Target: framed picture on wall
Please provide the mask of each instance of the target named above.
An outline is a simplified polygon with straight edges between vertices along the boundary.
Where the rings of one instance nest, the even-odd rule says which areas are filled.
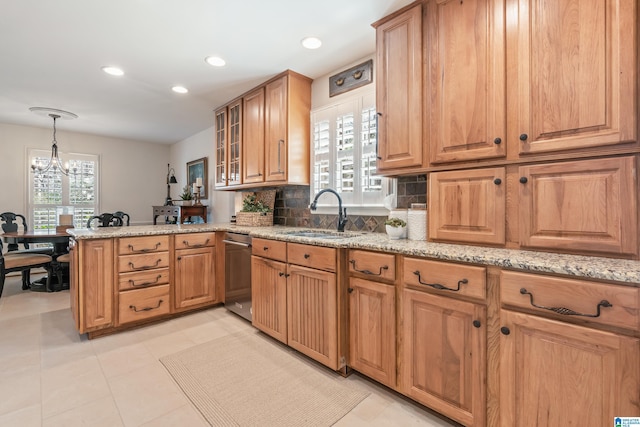
[[[201,199],[208,199],[208,185],[207,162],[207,157],[187,162],[187,181],[189,186],[193,186],[193,184],[198,182],[198,177],[202,185],[200,189],[200,195]]]

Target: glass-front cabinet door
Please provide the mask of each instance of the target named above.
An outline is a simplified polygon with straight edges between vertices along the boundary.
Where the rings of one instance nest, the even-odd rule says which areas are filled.
[[[225,106],[215,112],[215,149],[216,153],[215,166],[215,187],[223,187],[227,185],[227,123],[227,107]]]
[[[227,185],[236,185],[242,183],[241,176],[241,157],[240,157],[242,141],[242,100],[238,100],[228,105],[228,178]]]

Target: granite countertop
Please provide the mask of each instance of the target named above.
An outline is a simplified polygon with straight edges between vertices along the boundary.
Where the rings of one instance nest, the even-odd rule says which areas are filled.
[[[228,231],[248,234],[254,237],[338,248],[351,248],[395,253],[412,256],[427,257],[444,260],[495,266],[542,273],[553,273],[632,284],[640,284],[640,261],[530,251],[407,240],[392,240],[384,233],[345,232],[340,234],[332,230],[322,230],[279,226],[265,227],[248,227],[222,223],[218,224],[188,224],[135,226],[125,227],[109,227],[94,229],[70,229],[66,231],[77,240],[171,234],[222,231]],[[296,236],[291,234],[303,231],[329,234],[331,238]]]

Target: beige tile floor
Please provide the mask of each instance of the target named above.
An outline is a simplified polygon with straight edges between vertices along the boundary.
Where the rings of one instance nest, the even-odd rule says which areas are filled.
[[[134,330],[91,340],[75,331],[69,307],[69,291],[53,293],[34,293],[21,290],[19,277],[8,277],[0,303],[0,427],[57,426],[127,427],[148,426],[207,426],[205,421],[165,370],[158,358],[252,326],[220,307]],[[456,426],[356,373],[345,380],[372,393],[340,421],[335,426]]]

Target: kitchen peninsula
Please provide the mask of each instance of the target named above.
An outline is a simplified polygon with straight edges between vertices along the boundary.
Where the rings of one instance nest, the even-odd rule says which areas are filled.
[[[93,337],[222,303],[224,288],[224,253],[220,239],[226,230],[253,235],[255,257],[263,258],[275,268],[284,267],[282,275],[263,276],[281,278],[286,288],[293,285],[285,276],[294,268],[302,269],[290,257],[277,263],[265,248],[287,245],[302,257],[308,247],[334,248],[335,291],[320,293],[328,299],[326,312],[312,314],[326,321],[332,342],[321,341],[320,349],[299,350],[345,375],[352,368],[463,424],[468,425],[491,425],[492,408],[511,411],[510,389],[525,380],[515,366],[527,366],[531,389],[543,387],[552,395],[570,393],[560,379],[568,369],[583,369],[593,380],[594,388],[590,391],[594,401],[611,401],[611,409],[626,414],[640,414],[640,265],[638,261],[404,240],[390,240],[385,234],[345,232],[337,239],[335,231],[317,230],[308,237],[298,227],[243,227],[227,224],[192,224],[107,228],[96,230],[72,230],[71,294],[72,309],[78,330]],[[291,324],[291,299],[283,296],[289,315],[285,320],[285,343],[296,326]],[[435,361],[430,372],[416,372],[413,362],[426,359]],[[554,353],[552,364],[547,360],[549,350]],[[264,304],[276,304],[274,297]]]

